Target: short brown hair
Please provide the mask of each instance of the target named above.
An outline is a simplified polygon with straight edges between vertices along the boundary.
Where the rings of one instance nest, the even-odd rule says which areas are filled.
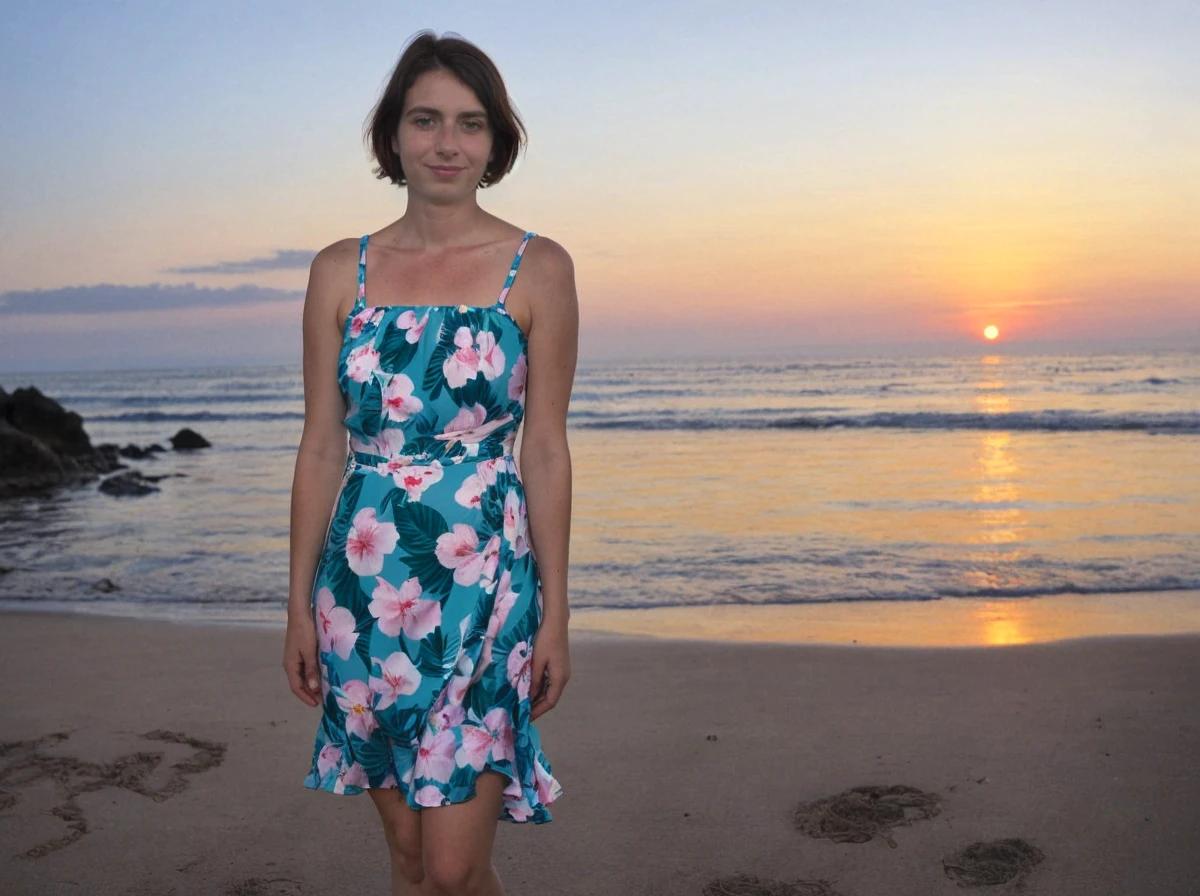
[[[473,91],[485,109],[493,136],[492,156],[478,185],[483,188],[498,183],[513,168],[519,151],[527,136],[523,123],[513,108],[501,75],[491,59],[475,45],[459,37],[437,37],[432,30],[422,30],[407,44],[380,98],[372,111],[364,140],[369,136],[370,147],[379,165],[373,170],[377,178],[390,180],[400,187],[407,183],[399,156],[392,148],[392,138],[397,134],[407,92],[420,75],[430,70],[443,69],[453,74]]]

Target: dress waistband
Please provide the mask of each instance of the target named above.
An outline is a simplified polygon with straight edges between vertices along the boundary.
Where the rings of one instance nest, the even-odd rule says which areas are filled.
[[[434,451],[419,451],[388,456],[351,450],[347,459],[347,468],[367,468],[382,472],[390,473],[409,465],[427,465],[437,461],[444,466],[466,463],[475,463],[495,459],[515,459],[513,454],[501,446],[482,452],[479,443],[471,443],[464,446],[468,449],[465,453],[450,456],[446,456]]]

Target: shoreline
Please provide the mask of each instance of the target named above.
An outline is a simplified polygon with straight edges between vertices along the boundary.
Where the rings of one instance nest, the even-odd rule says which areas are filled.
[[[616,608],[571,609],[570,634],[573,639],[630,638],[720,645],[732,642],[744,645],[796,645],[905,648],[994,647],[1128,637],[1200,636],[1200,589],[1150,592],[1073,593],[1005,598],[941,598],[924,601],[872,600],[785,604],[716,604],[684,607]],[[42,606],[30,604],[0,604],[0,614],[11,616],[56,616],[219,626],[274,631],[286,624],[284,611],[268,619],[230,619],[169,614],[156,604],[149,615],[137,615],[146,607],[114,604],[88,603]],[[182,605],[186,611],[203,611],[202,605]]]

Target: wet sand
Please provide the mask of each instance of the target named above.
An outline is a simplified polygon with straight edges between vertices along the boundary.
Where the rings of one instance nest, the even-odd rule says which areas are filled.
[[[547,755],[564,790],[549,825],[500,824],[494,859],[509,894],[652,894],[781,893],[770,882],[792,881],[795,894],[962,894],[959,882],[1006,877],[1025,894],[1194,895],[1200,875],[1200,635],[1140,635],[977,647],[900,648],[857,645],[724,643],[647,638],[585,631],[572,634],[573,675],[562,703],[538,721]],[[5,686],[0,723],[0,890],[6,893],[169,894],[387,894],[387,856],[370,799],[303,789],[318,714],[288,693],[281,667],[281,632],[263,628],[5,612],[0,645]],[[987,843],[994,860],[985,869],[964,850]]]

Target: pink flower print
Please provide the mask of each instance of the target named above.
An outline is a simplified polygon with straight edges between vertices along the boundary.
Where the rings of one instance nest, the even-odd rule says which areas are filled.
[[[484,717],[484,724],[493,735],[492,758],[498,761],[507,760],[515,763],[515,735],[509,710],[502,706],[498,706],[490,710]]]
[[[464,663],[459,664],[460,672],[452,677],[446,687],[447,703],[451,705],[462,706],[466,697],[466,693],[474,666],[469,663],[469,656],[468,662],[463,670]]]
[[[317,759],[317,768],[318,774],[322,779],[329,772],[335,769],[341,769],[342,765],[342,750],[337,746],[332,744],[328,744],[320,750]]]
[[[453,730],[445,729],[435,732],[427,730],[421,741],[414,764],[414,779],[423,778],[444,783],[448,781],[456,766],[454,758],[456,747],[455,736]]]
[[[478,475],[486,485],[490,486],[495,484],[500,467],[504,465],[504,458],[500,457],[495,457],[477,462],[475,469],[475,475]]]
[[[459,388],[479,373],[479,354],[474,345],[474,339],[470,328],[466,326],[459,326],[456,331],[454,339],[456,350],[446,358],[443,364],[443,374],[448,384],[454,388]]]
[[[453,677],[447,687],[443,688],[436,698],[428,716],[429,722],[435,730],[460,724],[465,717],[465,710],[462,704],[465,696],[465,685],[460,683],[466,679],[472,667],[470,657],[465,652],[460,660],[458,668],[467,670]]]
[[[527,539],[527,516],[526,505],[514,488],[507,493],[505,499],[503,521],[503,530],[504,536],[512,546],[514,557],[518,559],[530,551]]]
[[[395,327],[406,330],[405,338],[408,343],[412,344],[419,341],[428,321],[430,313],[427,309],[422,318],[418,321],[415,311],[411,310],[405,310],[396,318]]]
[[[435,553],[440,563],[445,567],[455,570],[454,577],[455,582],[462,585],[473,585],[478,583],[484,564],[484,555],[478,551],[478,534],[472,526],[464,523],[455,523],[450,532],[444,533],[437,537]]]
[[[415,693],[422,681],[421,674],[412,661],[403,651],[394,651],[385,661],[372,656],[372,663],[380,665],[381,673],[378,677],[372,675],[369,679],[369,688],[381,696],[375,707],[376,712],[393,706],[399,696]]]
[[[561,796],[563,792],[561,785],[544,766],[540,760],[535,757],[534,763],[535,783],[537,795],[540,802],[549,803]]]
[[[383,568],[384,556],[394,550],[399,538],[399,534],[394,524],[377,520],[375,508],[367,507],[357,512],[353,518],[351,531],[347,538],[345,553],[351,570],[361,576],[378,574]]]
[[[518,821],[524,821],[528,819],[534,814],[525,796],[521,796],[518,800],[514,798],[511,802],[506,802],[505,807],[511,816]]]
[[[462,698],[460,693],[455,701],[447,699],[449,691],[444,691],[438,702],[430,713],[429,720],[435,730],[454,727],[462,723],[465,718],[465,709],[461,702]]]
[[[516,690],[520,699],[525,700],[529,698],[531,683],[531,665],[532,655],[530,645],[527,640],[522,640],[513,647],[508,655],[507,668],[508,681]]]
[[[508,383],[507,394],[510,399],[518,401],[519,405],[524,406],[527,365],[526,355],[523,351],[518,356],[513,366]]]
[[[372,701],[371,692],[366,682],[359,680],[348,680],[342,687],[343,694],[335,697],[339,706],[345,713],[346,732],[367,741],[378,725],[371,705]]]
[[[351,786],[366,789],[369,783],[364,767],[356,761],[347,766],[343,765],[334,784],[334,793],[344,794],[346,787]]]
[[[376,435],[364,440],[359,440],[351,431],[350,442],[352,450],[375,454],[389,458],[400,454],[409,436],[403,428],[393,428],[385,427]]]
[[[382,314],[382,310],[366,307],[352,316],[349,321],[349,335],[353,338],[359,337],[367,325],[377,323],[379,318]]]
[[[411,464],[412,459],[412,455],[395,455],[377,463],[374,469],[379,473],[383,475],[390,475],[395,476],[395,474],[402,471]],[[396,484],[400,484],[398,480]]]
[[[470,766],[476,771],[482,771],[490,755],[496,761],[508,760],[515,761],[513,730],[508,712],[504,707],[496,707],[487,713],[481,725],[465,725],[462,729],[462,744],[456,752],[455,757],[457,766]]]
[[[348,375],[353,381],[361,383],[369,381],[375,370],[379,369],[380,353],[369,343],[354,348],[348,353],[346,362]]]
[[[414,797],[419,806],[432,807],[440,806],[447,802],[447,799],[440,789],[434,785],[425,785],[415,791]]]
[[[393,480],[397,486],[405,489],[410,500],[420,500],[423,493],[429,486],[443,478],[444,474],[444,469],[440,461],[435,459],[429,464],[406,464],[392,472]]]
[[[513,777],[509,777],[501,794],[513,800],[520,800],[524,792],[521,782],[517,779]]]
[[[504,624],[519,594],[511,586],[511,570],[505,569],[499,580],[498,589],[482,647],[478,664],[470,681],[477,681],[491,662],[493,642]]]
[[[475,466],[475,471],[464,479],[462,484],[455,494],[455,501],[465,507],[478,509],[481,505],[482,497],[487,488],[496,483],[498,468],[505,462],[501,456],[480,461]]]
[[[402,629],[405,635],[414,640],[419,640],[434,630],[441,622],[441,605],[438,600],[422,598],[423,589],[417,577],[413,576],[405,580],[398,590],[381,576],[376,576],[377,587],[372,592],[372,600],[368,606],[368,611],[379,620],[378,627],[383,633],[395,637]]]
[[[354,615],[348,608],[336,605],[335,597],[329,587],[323,587],[318,591],[317,604],[317,632],[320,651],[325,653],[334,652],[344,660],[348,658],[356,642],[358,636],[355,631],[356,623]]]
[[[394,421],[405,421],[423,408],[423,401],[412,393],[415,387],[411,378],[401,372],[392,376],[383,390],[382,399],[383,408],[389,418]]]
[[[503,372],[505,367],[505,356],[497,341],[493,332],[485,329],[480,331],[477,337],[477,345],[479,354],[478,369],[484,376],[486,380],[493,380]]]
[[[481,573],[481,583],[486,591],[491,591],[495,583],[495,577],[499,562],[499,554],[501,539],[500,535],[496,534],[491,537],[482,550],[483,562]]]
[[[489,433],[513,419],[512,415],[507,413],[492,420],[486,420],[487,410],[479,403],[467,407],[463,407],[447,424],[443,432],[434,434],[435,438],[449,443],[460,442],[467,444],[477,443]]]
[[[455,491],[454,496],[455,501],[462,506],[473,509],[478,509],[482,503],[482,497],[487,487],[482,478],[476,472],[465,478],[459,488]]]

